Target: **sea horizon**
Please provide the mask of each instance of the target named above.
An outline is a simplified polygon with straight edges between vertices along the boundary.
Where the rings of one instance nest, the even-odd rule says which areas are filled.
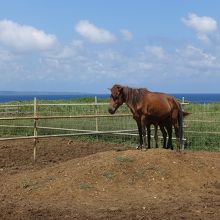
[[[104,99],[109,97],[109,94],[105,93],[94,93],[72,92],[64,92],[44,91],[0,91],[0,103],[3,103],[13,101],[29,101],[34,99],[35,97],[40,100],[67,100],[80,98],[87,97],[94,97],[95,99],[95,95],[98,99]],[[220,102],[220,93],[167,93],[177,98],[182,100],[184,98],[185,101],[203,103]]]

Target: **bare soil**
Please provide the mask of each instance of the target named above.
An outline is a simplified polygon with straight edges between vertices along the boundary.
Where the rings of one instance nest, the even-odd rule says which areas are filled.
[[[192,152],[188,151],[180,153],[171,150],[155,149],[140,151],[123,146],[96,142],[88,142],[76,140],[71,141],[65,138],[51,138],[42,140],[37,144],[37,161],[33,164],[33,141],[28,140],[0,142],[0,219],[20,219],[24,220],[43,219],[139,219],[220,219],[220,152]]]

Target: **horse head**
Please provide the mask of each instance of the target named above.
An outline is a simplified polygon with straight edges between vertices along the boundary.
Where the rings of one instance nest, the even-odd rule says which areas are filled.
[[[113,86],[110,90],[111,92],[109,105],[108,110],[110,114],[114,114],[119,107],[125,102],[123,95],[123,86],[119,85],[118,86],[117,84]]]

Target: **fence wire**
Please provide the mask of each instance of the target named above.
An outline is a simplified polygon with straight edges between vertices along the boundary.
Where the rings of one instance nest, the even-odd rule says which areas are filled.
[[[193,149],[216,150],[220,150],[220,103],[203,103],[205,104],[197,103],[191,103],[188,105],[184,106],[184,110],[191,113],[191,115],[187,117],[185,121],[186,127],[185,129],[186,145],[189,149]]]
[[[36,113],[39,118],[36,122],[37,134],[41,136],[46,135],[73,134],[99,131],[105,133],[91,136],[81,137],[79,138],[99,139],[104,141],[135,145],[138,143],[137,130],[136,124],[131,115],[123,116],[119,117],[118,114],[130,114],[130,112],[126,105],[120,107],[115,117],[107,117],[108,116],[110,116],[107,110],[107,103],[97,102],[95,100],[89,103],[78,103],[72,99],[69,103],[50,102],[40,101],[37,102],[37,111]],[[183,106],[184,110],[191,113],[184,121],[184,130],[185,146],[189,149],[220,150],[220,103],[198,104],[200,103],[191,103]],[[26,137],[34,135],[34,119],[21,119],[21,117],[33,117],[34,102],[25,103],[21,102],[16,104],[0,105],[0,136],[1,140],[8,137]],[[63,116],[82,116],[79,118],[66,118]],[[115,134],[108,134],[108,131],[122,131]],[[40,118],[49,116],[60,116],[54,119],[48,118]],[[19,119],[8,120],[12,117],[18,117]],[[85,117],[83,119],[83,115],[86,116],[95,116],[89,118]],[[94,117],[96,116],[105,115],[107,116],[105,117]],[[152,139],[152,145],[154,145],[153,137]],[[6,118],[10,118],[7,120],[3,120]],[[123,135],[119,135],[119,133],[123,133]],[[159,131],[159,136],[162,136]]]

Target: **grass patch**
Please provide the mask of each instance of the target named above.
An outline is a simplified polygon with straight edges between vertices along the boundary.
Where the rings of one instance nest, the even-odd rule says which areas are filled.
[[[134,162],[134,158],[133,158],[126,156],[117,156],[115,159],[115,161],[121,163]]]
[[[44,179],[39,179],[41,180],[34,182],[29,181],[31,180],[25,179],[23,180],[21,184],[21,188],[25,189],[29,189],[29,191],[36,190],[40,189],[40,188],[44,187],[57,178],[50,176],[48,177],[47,177]]]
[[[111,171],[106,171],[108,172],[103,173],[103,176],[107,178],[109,180],[113,180],[115,176]]]
[[[80,189],[85,190],[89,189],[94,188],[90,183],[85,182],[81,182],[80,185]]]

